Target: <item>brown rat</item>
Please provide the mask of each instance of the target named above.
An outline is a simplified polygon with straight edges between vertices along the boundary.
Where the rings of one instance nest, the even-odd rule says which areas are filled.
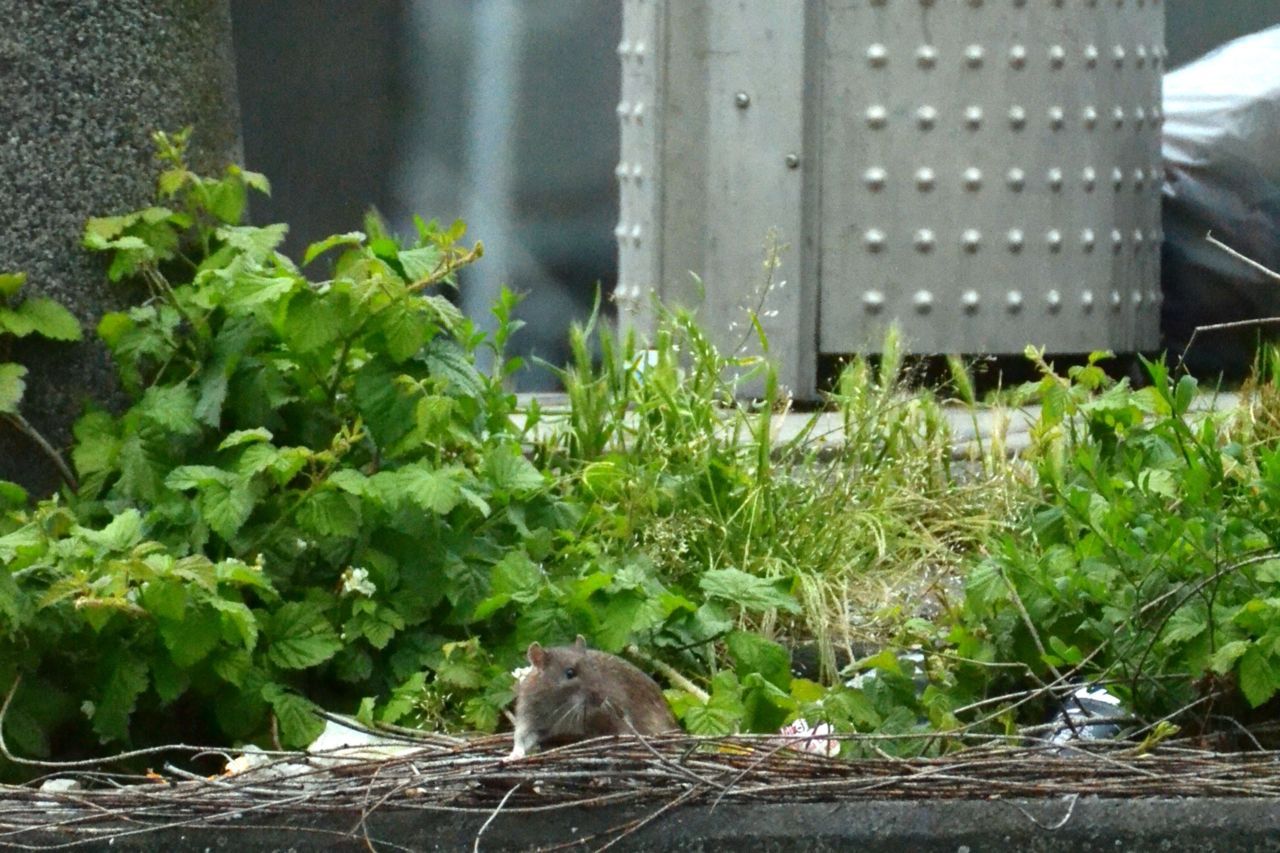
[[[511,758],[520,758],[531,749],[572,742],[602,735],[635,733],[649,735],[676,730],[676,722],[658,685],[638,668],[618,656],[588,648],[580,634],[573,645],[545,648],[535,641],[528,647],[527,657],[532,669],[516,686],[515,736]]]

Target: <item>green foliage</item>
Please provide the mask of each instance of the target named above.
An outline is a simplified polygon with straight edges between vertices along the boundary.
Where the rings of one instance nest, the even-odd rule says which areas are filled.
[[[46,297],[17,298],[26,281],[25,273],[0,273],[0,415],[14,416],[18,414],[21,401],[25,392],[27,369],[22,365],[7,360],[14,340],[34,335],[57,341],[78,341],[82,337],[78,321],[67,309],[55,301]]]
[[[1280,454],[1273,436],[1259,436],[1238,414],[1193,410],[1197,383],[1190,376],[1172,377],[1161,362],[1143,362],[1152,383],[1139,391],[1105,377],[1094,359],[1060,377],[1033,351],[1044,377],[1030,388],[1044,403],[1033,447],[1041,497],[1024,514],[1024,528],[1003,538],[967,582],[968,620],[953,634],[961,654],[972,659],[1023,662],[1038,678],[1050,680],[1064,674],[1105,681],[1137,712],[1160,717],[1182,708],[1216,683],[1230,703],[1233,683],[1251,707],[1266,703],[1280,686]]]

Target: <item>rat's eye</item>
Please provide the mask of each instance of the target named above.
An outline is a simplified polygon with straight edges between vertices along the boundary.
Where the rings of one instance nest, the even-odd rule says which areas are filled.
[[[573,667],[569,667],[564,670],[564,674],[567,679],[572,679],[576,677],[576,669]]]

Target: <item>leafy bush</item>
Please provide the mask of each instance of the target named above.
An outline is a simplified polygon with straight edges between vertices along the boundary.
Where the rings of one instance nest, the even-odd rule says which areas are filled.
[[[1094,360],[1060,377],[1035,353],[1045,374],[1036,387],[1044,406],[1033,446],[1041,496],[1026,512],[1024,528],[1001,539],[990,558],[968,578],[969,620],[954,633],[962,656],[989,661],[1022,662],[1038,684],[1074,677],[1106,682],[1132,709],[1152,719],[1172,714],[1204,697],[1218,696],[1218,710],[1233,707],[1235,685],[1251,707],[1261,706],[1280,686],[1280,457],[1274,436],[1257,436],[1239,412],[1193,411],[1197,385],[1190,376],[1171,377],[1161,362],[1144,362],[1152,383],[1139,391],[1108,379]],[[1254,410],[1246,397],[1241,412]]]

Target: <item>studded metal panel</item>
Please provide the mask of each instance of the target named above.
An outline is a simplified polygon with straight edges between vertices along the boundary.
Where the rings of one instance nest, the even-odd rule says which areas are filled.
[[[879,340],[886,322],[896,317],[916,349],[947,352],[1018,352],[1031,342],[1061,353],[1106,348],[1127,351],[1155,346],[1158,328],[1160,74],[1163,61],[1163,5],[1156,0],[867,0],[826,5],[820,211],[821,282],[820,347],[825,352],[864,350]]]
[[[876,350],[888,321],[897,319],[917,352],[1019,352],[1030,342],[1057,352],[1148,348],[1156,344],[1158,309],[1160,75],[1163,69],[1163,2],[1149,0],[624,0],[623,93],[618,109],[622,130],[619,304],[643,317],[650,289],[676,301],[701,302],[716,338],[729,346],[741,339],[742,307],[759,307],[788,384],[801,395],[812,389],[815,354]],[[782,249],[772,288],[763,288],[762,245],[771,238]]]

